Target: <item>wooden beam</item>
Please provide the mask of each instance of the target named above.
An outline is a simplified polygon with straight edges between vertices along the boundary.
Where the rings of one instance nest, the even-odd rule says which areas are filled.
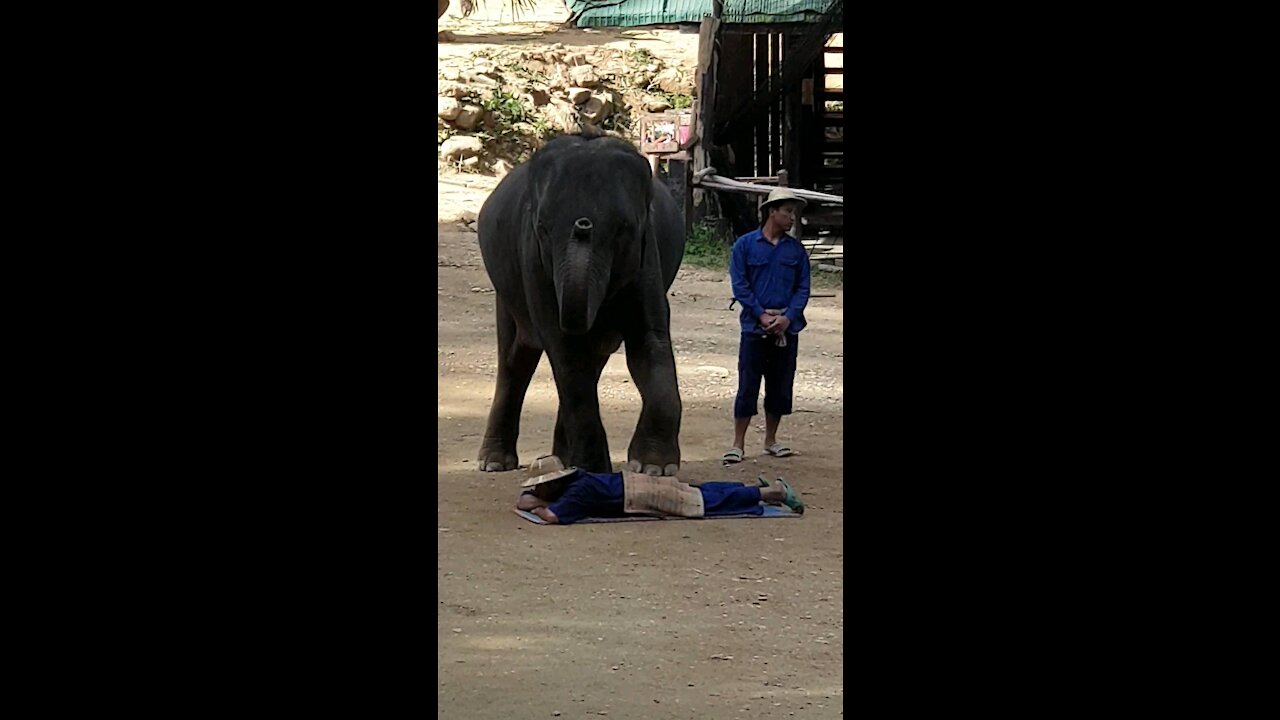
[[[739,35],[753,35],[758,33],[779,32],[803,32],[807,29],[812,28],[813,24],[801,22],[791,23],[726,23],[723,26],[722,32],[726,34]]]
[[[694,127],[700,138],[699,143],[692,148],[692,171],[696,172],[707,168],[710,164],[708,153],[712,144],[718,141],[714,137],[714,101],[717,94],[718,32],[721,23],[718,19],[704,17],[700,23],[699,34],[698,66],[695,76],[697,91],[697,100],[694,106]],[[708,214],[710,210],[703,190],[694,190],[691,194],[692,209],[686,216],[686,227],[691,226],[695,219],[700,220]]]

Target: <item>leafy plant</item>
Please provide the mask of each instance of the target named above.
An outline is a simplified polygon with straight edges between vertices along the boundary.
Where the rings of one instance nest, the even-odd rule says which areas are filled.
[[[644,48],[633,48],[624,53],[625,59],[632,64],[637,65],[646,65],[654,62],[657,58],[648,50]]]
[[[675,109],[680,109],[692,107],[693,100],[692,96],[683,94],[677,94],[664,91],[650,89],[653,94],[666,100],[669,105]]]
[[[685,250],[683,263],[695,266],[701,267],[727,270],[730,251],[730,246],[717,230],[714,223],[706,220],[693,226],[688,234]]]
[[[517,76],[537,83],[546,84],[550,82],[549,76],[542,72],[532,70],[520,63],[509,63],[501,66],[506,71]]]
[[[499,136],[513,132],[513,127],[516,123],[525,122],[528,117],[528,110],[519,96],[499,90],[483,101],[483,107],[491,112],[494,126]]]
[[[611,130],[625,135],[630,134],[633,128],[633,124],[629,116],[617,110],[601,123],[601,127],[606,130]]]

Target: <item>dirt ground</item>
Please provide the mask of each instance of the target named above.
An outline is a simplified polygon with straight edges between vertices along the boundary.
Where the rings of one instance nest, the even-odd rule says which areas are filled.
[[[753,479],[758,474],[787,477],[803,494],[809,510],[799,519],[673,521],[556,527],[533,525],[511,512],[522,472],[480,473],[475,461],[494,387],[495,353],[493,294],[479,256],[475,234],[456,225],[439,225],[438,309],[438,697],[440,718],[600,718],[829,718],[843,715],[842,297],[812,299],[801,343],[794,415],[784,421],[779,437],[803,453],[785,460],[761,456],[762,426],[749,433],[747,461],[724,469],[718,460],[731,441],[737,333],[726,280],[708,271],[682,270],[670,296],[678,373],[683,402],[681,477],[688,480]],[[613,460],[620,465],[641,406],[621,353],[612,357],[601,378],[600,397]],[[523,463],[550,449],[557,395],[545,359],[531,384],[523,415],[519,451]]]
[[[785,420],[778,436],[802,454],[783,459],[762,456],[763,419],[749,432],[746,462],[723,469],[719,459],[732,441],[732,405],[736,387],[737,311],[728,309],[730,293],[725,273],[683,267],[670,293],[673,339],[683,405],[681,479],[697,481],[784,476],[802,493],[809,509],[800,519],[670,521],[547,527],[532,524],[512,512],[522,471],[482,474],[475,463],[496,379],[494,297],[473,232],[453,219],[476,211],[498,180],[474,174],[440,177],[438,227],[438,679],[438,717],[463,719],[588,718],[632,719],[833,718],[843,715],[843,294],[812,299],[806,313],[810,324],[800,338],[794,414]],[[613,460],[620,465],[640,410],[639,399],[620,351],[605,368],[598,390]],[[523,464],[550,450],[557,401],[554,384],[545,358],[530,385],[522,418],[519,452]],[[480,34],[454,17],[439,28]],[[570,41],[547,33],[544,43]]]
[[[656,56],[673,64],[696,66],[698,45],[697,26],[683,30],[669,30],[643,27],[631,28],[567,28],[560,26],[570,15],[560,0],[539,0],[532,12],[523,12],[514,19],[504,0],[488,0],[468,18],[462,18],[456,0],[438,22],[438,29],[451,32],[457,37],[455,41],[438,43],[438,55],[440,67],[457,66],[458,61],[476,51],[498,45],[544,49],[554,43],[560,43],[567,47],[586,47],[603,46],[618,49],[646,49]]]

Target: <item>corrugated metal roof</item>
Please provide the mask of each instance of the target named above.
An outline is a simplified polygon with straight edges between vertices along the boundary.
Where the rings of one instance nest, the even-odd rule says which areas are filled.
[[[712,12],[712,0],[625,0],[619,5],[585,9],[575,22],[578,27],[620,26],[625,27],[656,24],[697,23]],[[831,5],[831,0],[725,0],[722,20],[727,23],[772,23],[813,21]],[[571,12],[578,12],[588,5],[587,0],[567,0]]]

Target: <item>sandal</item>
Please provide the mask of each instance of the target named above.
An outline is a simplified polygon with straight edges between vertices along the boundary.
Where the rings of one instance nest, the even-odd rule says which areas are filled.
[[[805,506],[799,495],[783,478],[780,477],[775,480],[785,489],[785,495],[784,504],[798,514],[803,514],[805,510]]]
[[[766,454],[781,458],[796,454],[794,451],[787,446],[781,443],[774,443],[774,444],[764,449]]]
[[[724,465],[740,463],[743,459],[743,450],[735,447],[723,454],[722,461]]]

